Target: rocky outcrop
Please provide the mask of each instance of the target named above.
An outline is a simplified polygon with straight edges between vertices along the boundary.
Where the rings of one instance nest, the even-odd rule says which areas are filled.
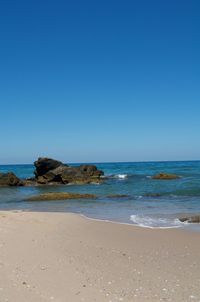
[[[48,158],[38,158],[38,160],[34,162],[35,169],[34,173],[35,177],[30,178],[21,180],[12,172],[6,173],[0,173],[0,186],[27,186],[48,185],[63,184],[67,184],[71,183],[76,184],[101,183],[102,181],[103,172],[97,169],[96,165],[91,165],[69,166],[64,164],[60,161]]]
[[[181,177],[175,174],[162,173],[158,173],[160,174],[157,174],[153,176],[152,175],[152,179],[165,180],[171,180],[180,178]]]
[[[181,222],[196,223],[200,223],[200,215],[195,215],[197,216],[191,216],[179,218],[179,219]]]
[[[83,194],[67,192],[52,192],[48,193],[42,194],[34,196],[33,196],[25,200],[30,201],[42,201],[59,200],[78,199],[93,199],[97,197],[96,195],[92,194]]]
[[[97,169],[97,167],[93,165],[82,165],[78,167],[67,167],[63,172],[61,176],[62,180],[62,182],[66,184],[69,183],[85,183],[98,182],[102,179],[99,178],[103,175],[103,172]]]
[[[34,162],[34,165],[36,169],[35,172],[34,171],[36,177],[41,176],[45,174],[51,170],[55,169],[61,166],[63,166],[63,163],[59,161],[53,159],[47,158],[38,158],[38,160]]]
[[[20,179],[13,173],[11,172],[7,172],[9,173],[0,173],[0,186],[18,186],[22,185],[22,183]]]
[[[97,167],[93,165],[81,165],[76,167],[74,166],[70,166],[66,165],[59,161],[53,159],[47,158],[39,158],[34,164],[36,168],[35,173],[36,182],[40,184],[52,184],[50,183],[59,184],[66,184],[70,183],[83,184],[94,182],[101,182],[101,177],[103,174],[103,172],[97,169]]]

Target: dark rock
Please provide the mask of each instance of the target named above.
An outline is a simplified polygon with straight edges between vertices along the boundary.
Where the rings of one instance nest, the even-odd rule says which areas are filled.
[[[11,173],[0,173],[0,186],[17,186],[21,185],[26,186],[49,185],[62,184],[66,184],[70,183],[77,184],[100,183],[102,182],[101,176],[104,174],[102,171],[98,170],[96,166],[92,165],[83,165],[76,167],[69,166],[64,164],[60,161],[48,158],[39,158],[34,163],[36,170],[34,171],[35,177],[24,179],[26,180],[21,180],[17,178],[15,174]]]
[[[47,184],[51,182],[59,183],[63,183],[61,176],[67,167],[68,166],[61,165],[56,168],[52,170],[50,170],[46,173],[43,175],[37,177],[37,182],[40,184]]]
[[[181,177],[175,174],[162,173],[158,173],[160,174],[157,174],[153,176],[152,175],[152,179],[165,180],[171,180],[180,178]]]
[[[128,198],[131,196],[124,194],[111,194],[113,195],[108,195],[108,198]]]
[[[75,167],[66,167],[68,168],[64,170],[61,176],[63,183],[83,183],[100,182],[100,176],[103,175],[103,172],[99,170],[97,170],[97,167],[92,165],[83,165],[85,166]]]
[[[8,173],[0,173],[0,186],[18,186],[22,185],[22,182],[21,181],[14,173],[10,172]]]
[[[46,193],[30,197],[31,198],[25,199],[28,201],[42,201],[59,200],[76,199],[92,199],[97,198],[97,196],[93,194],[83,194],[67,192],[49,192],[51,193]]]
[[[179,219],[181,222],[196,223],[200,223],[200,215],[195,215],[197,216],[192,216],[179,218]]]
[[[146,197],[159,197],[162,195],[158,193],[147,193],[143,195]]]
[[[101,180],[100,178],[103,173],[102,171],[98,170],[96,166],[92,165],[83,165],[76,167],[65,165],[61,162],[53,159],[45,158],[39,158],[34,164],[36,168],[35,174],[36,176],[36,180],[38,184],[48,184],[52,183],[57,184],[66,184],[70,183],[81,184],[85,184],[93,182],[99,183]]]
[[[38,158],[38,160],[34,162],[34,164],[36,168],[35,173],[36,177],[41,176],[47,173],[47,172],[56,168],[63,165],[63,163],[59,161],[53,159],[47,158]]]
[[[77,181],[81,179],[82,179],[82,177],[84,173],[84,172],[82,173],[78,167],[67,167],[69,168],[65,169],[61,175],[62,182],[66,184],[69,183],[73,183],[71,182]]]
[[[81,165],[79,168],[81,172],[85,175],[92,176],[97,176],[97,177],[102,175],[103,174],[102,171],[97,170],[97,167],[94,165]]]

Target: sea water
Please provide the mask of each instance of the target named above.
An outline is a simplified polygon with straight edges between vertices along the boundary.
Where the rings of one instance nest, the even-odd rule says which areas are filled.
[[[106,178],[102,184],[48,186],[28,187],[4,187],[0,188],[0,210],[50,211],[79,213],[91,218],[107,220],[153,228],[157,227],[162,228],[179,227],[186,226],[178,220],[178,217],[196,214],[200,214],[200,161],[183,161],[181,162],[167,162],[113,163],[96,163],[97,167],[104,171]],[[46,192],[72,192],[96,194],[99,198],[95,199],[79,200],[51,201],[33,202],[25,201],[28,197]],[[0,165],[0,172],[6,172],[11,171],[21,178],[32,177],[34,172],[34,165]],[[157,180],[150,178],[155,174],[161,172],[171,173],[179,175],[180,179],[170,180]],[[122,196],[113,196],[111,195],[124,195]]]

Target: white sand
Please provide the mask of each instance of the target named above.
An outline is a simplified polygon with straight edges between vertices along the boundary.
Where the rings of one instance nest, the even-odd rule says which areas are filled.
[[[40,302],[47,301],[64,302],[85,301],[90,302],[95,301],[99,302],[134,301],[200,301],[200,234],[177,230],[156,230],[144,229],[132,226],[89,220],[74,214],[58,213],[0,212],[0,302]]]

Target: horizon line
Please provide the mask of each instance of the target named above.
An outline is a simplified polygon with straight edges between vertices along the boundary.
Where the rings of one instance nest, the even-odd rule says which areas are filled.
[[[132,161],[105,161],[99,162],[101,161],[87,162],[63,162],[63,164],[97,164],[106,164],[110,163],[112,164],[129,163],[153,163],[170,162],[195,162],[200,161],[200,159],[189,159],[191,160],[186,159],[184,160],[156,160]],[[34,161],[33,163],[9,163],[1,164],[0,162],[0,166],[4,166],[21,165],[34,165]]]

